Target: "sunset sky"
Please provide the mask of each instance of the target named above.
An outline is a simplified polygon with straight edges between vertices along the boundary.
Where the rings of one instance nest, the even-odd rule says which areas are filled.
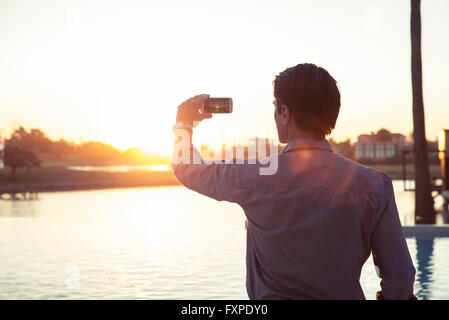
[[[216,143],[236,137],[240,139],[257,135],[276,137],[273,115],[272,79],[277,73],[300,62],[313,62],[326,68],[339,83],[342,94],[342,106],[336,128],[330,137],[340,141],[349,138],[354,142],[358,134],[377,130],[383,127],[408,135],[412,130],[410,61],[410,0],[380,1],[241,1],[197,1],[113,1],[109,0],[63,1],[0,0],[0,127],[6,135],[17,125],[41,128],[53,138],[96,140],[107,142],[122,149],[135,146],[163,154],[170,154],[173,141],[171,130],[178,105],[188,97],[201,93],[234,98],[234,112],[230,115],[218,115],[200,124],[195,134],[195,142]],[[439,128],[449,128],[449,0],[422,0],[423,71],[427,137],[435,141]]]

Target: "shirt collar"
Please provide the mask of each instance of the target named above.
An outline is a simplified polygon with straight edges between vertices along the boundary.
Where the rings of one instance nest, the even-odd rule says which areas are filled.
[[[317,141],[310,137],[298,137],[288,142],[288,143],[281,153],[285,153],[291,151],[299,149],[320,149],[327,150],[333,152],[329,142],[325,139],[324,139]]]

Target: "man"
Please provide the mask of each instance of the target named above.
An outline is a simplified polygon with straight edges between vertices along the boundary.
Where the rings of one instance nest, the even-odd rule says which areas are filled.
[[[272,174],[260,174],[262,165],[259,161],[252,165],[248,159],[242,164],[228,161],[223,163],[205,163],[190,142],[194,124],[212,115],[198,112],[202,103],[209,95],[199,95],[187,100],[178,107],[177,123],[173,129],[177,137],[172,164],[177,179],[187,187],[209,197],[237,203],[242,207],[248,220],[247,237],[247,291],[250,299],[365,299],[364,294],[359,282],[362,267],[371,253],[381,281],[382,292],[377,296],[386,299],[412,299],[415,270],[402,231],[395,201],[391,179],[384,173],[357,163],[334,153],[325,137],[335,126],[340,107],[340,93],[336,82],[326,70],[313,64],[299,64],[278,74],[273,82],[275,101],[274,115],[280,143],[288,143],[280,154],[272,155],[267,160],[278,160],[278,169]]]

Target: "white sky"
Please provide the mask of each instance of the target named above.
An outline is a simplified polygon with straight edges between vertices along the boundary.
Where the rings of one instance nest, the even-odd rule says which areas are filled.
[[[272,81],[275,74],[298,63],[311,62],[323,66],[337,79],[342,91],[342,106],[336,128],[330,137],[340,141],[350,137],[354,142],[358,134],[376,131],[382,127],[408,135],[412,130],[410,62],[410,0],[380,1],[233,1],[166,1],[113,1],[109,0],[63,1],[0,0],[0,126],[7,135],[14,126],[39,127],[54,138],[97,140],[108,142],[122,149],[135,146],[164,154],[170,154],[173,141],[171,131],[178,104],[194,94],[208,93],[214,96],[231,96],[234,100],[234,114],[217,116],[200,124],[195,134],[195,141],[214,143],[234,137],[240,139],[258,134],[276,137],[272,101]],[[434,140],[440,128],[449,128],[449,0],[422,0],[423,72],[427,138]]]

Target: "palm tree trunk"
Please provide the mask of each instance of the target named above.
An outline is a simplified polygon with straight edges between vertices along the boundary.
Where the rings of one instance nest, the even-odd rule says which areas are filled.
[[[413,100],[413,123],[414,127],[413,136],[415,179],[415,223],[435,223],[435,214],[433,200],[431,193],[431,182],[429,169],[428,152],[425,130],[425,124],[423,100],[422,79],[421,44],[421,23],[420,0],[411,0],[411,61]]]

